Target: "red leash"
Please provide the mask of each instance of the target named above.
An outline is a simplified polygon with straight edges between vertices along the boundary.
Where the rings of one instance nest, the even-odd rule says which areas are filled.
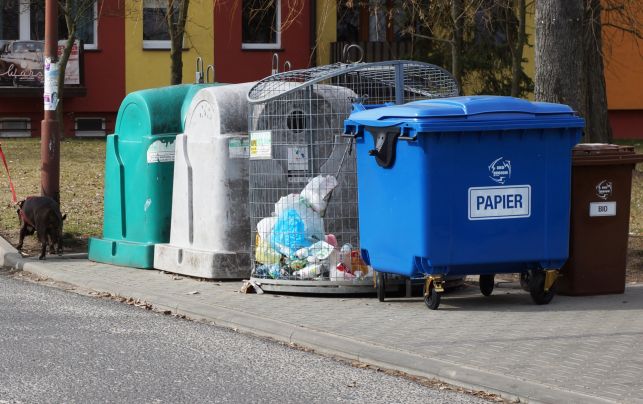
[[[5,155],[3,151],[0,142],[0,156],[5,167],[9,183],[10,190],[12,194],[12,200],[14,204],[17,204],[17,196],[11,179],[9,170]]]
[[[0,144],[0,157],[4,165],[7,175],[9,183],[10,190],[12,195],[12,200],[14,205],[18,205],[16,192],[12,181],[10,175],[9,167],[8,166],[5,155],[2,149],[1,142]],[[28,219],[20,207],[18,210],[19,214],[23,221],[32,227],[36,228],[35,227],[32,222]]]

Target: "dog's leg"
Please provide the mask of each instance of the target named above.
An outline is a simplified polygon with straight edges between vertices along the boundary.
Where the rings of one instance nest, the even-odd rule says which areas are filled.
[[[46,255],[47,243],[45,242],[46,243],[42,243],[41,254],[40,252],[39,260],[44,260]]]
[[[63,254],[63,239],[62,234],[60,234],[57,241],[58,249],[58,251],[57,252],[59,256],[62,256]]]
[[[27,233],[27,226],[26,224],[22,226],[20,230],[19,242],[16,248],[17,248],[17,250],[21,251],[23,247],[24,238],[26,237]]]
[[[45,258],[47,246],[47,232],[46,228],[42,228],[36,229],[38,237],[38,238],[41,243],[41,253],[39,257],[39,260],[44,260]]]
[[[56,253],[56,243],[57,241],[55,232],[52,228],[48,228],[47,231],[47,238],[49,246],[49,254],[52,255]]]

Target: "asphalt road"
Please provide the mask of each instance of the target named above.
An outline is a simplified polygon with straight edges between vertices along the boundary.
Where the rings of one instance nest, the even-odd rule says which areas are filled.
[[[311,353],[293,349],[274,342],[234,332],[220,327],[179,319],[109,300],[85,296],[8,277],[0,273],[0,404],[19,402],[65,402],[69,403],[128,402],[212,402],[243,403],[247,402],[314,403],[356,402],[361,403],[416,403],[420,402],[473,403],[484,402],[480,398],[457,392],[430,388],[406,379],[367,369],[355,368],[345,363]]]

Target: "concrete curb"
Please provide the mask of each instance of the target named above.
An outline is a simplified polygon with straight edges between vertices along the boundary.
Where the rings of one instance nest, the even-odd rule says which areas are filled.
[[[142,300],[161,310],[170,310],[174,313],[187,316],[192,319],[205,321],[236,330],[312,349],[323,354],[360,362],[382,368],[404,372],[411,375],[435,379],[471,390],[481,390],[498,394],[506,399],[523,402],[548,403],[608,403],[613,401],[575,392],[562,390],[527,380],[523,380],[430,358],[369,343],[362,342],[318,329],[308,328],[223,307],[195,302],[184,303],[178,302],[170,296],[150,294],[125,285],[99,281],[80,284],[68,274],[51,268],[36,261],[26,260],[8,243],[0,237],[0,259],[5,268],[16,268],[46,278],[101,292],[108,292],[114,295]]]

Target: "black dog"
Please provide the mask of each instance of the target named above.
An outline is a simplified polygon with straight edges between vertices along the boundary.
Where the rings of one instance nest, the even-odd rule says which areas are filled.
[[[63,222],[67,216],[61,214],[59,206],[57,202],[51,198],[33,196],[19,202],[19,209],[17,210],[21,225],[20,238],[17,248],[18,250],[22,249],[24,238],[37,232],[37,236],[42,245],[41,252],[39,259],[41,260],[45,259],[46,249],[48,242],[50,242],[50,254],[57,253],[62,256],[63,251],[62,238]]]

